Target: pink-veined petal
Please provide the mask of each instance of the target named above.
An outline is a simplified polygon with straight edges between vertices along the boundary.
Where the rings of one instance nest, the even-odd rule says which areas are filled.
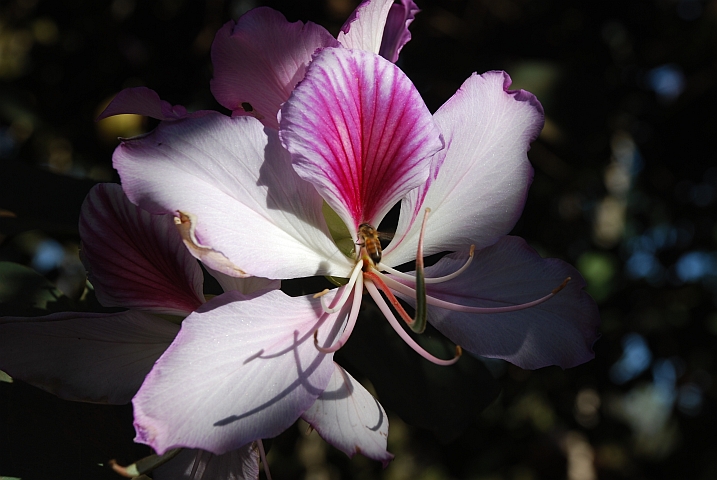
[[[385,27],[390,10],[393,4],[393,0],[366,0],[359,5],[349,17],[342,27],[337,37],[340,43],[346,48],[364,50],[375,54],[379,54],[380,49]]]
[[[171,460],[152,472],[153,480],[259,480],[259,454],[257,444],[251,443],[221,455],[216,455],[206,451],[194,449],[184,449]]]
[[[432,210],[426,229],[424,253],[428,255],[439,252],[466,249],[473,243],[479,249],[492,244],[512,229],[521,214],[529,186],[532,181],[533,171],[527,156],[529,145],[539,135],[544,119],[542,107],[533,95],[523,90],[509,91],[510,77],[504,72],[493,71],[480,75],[473,74],[455,94],[433,115],[446,141],[446,148],[436,156],[432,171],[432,182],[410,193],[402,203],[399,223],[395,239],[384,252],[384,264],[395,265],[414,259],[420,224],[414,220],[426,206]]]
[[[280,134],[282,142],[291,153],[294,167],[300,176],[313,184],[331,207],[342,219],[354,237],[358,225],[365,222],[376,226],[390,208],[411,190],[424,183],[428,177],[432,155],[442,148],[442,140],[429,112],[412,83],[396,66],[381,57],[364,51],[341,49],[323,49],[308,68],[305,78],[282,108]]]
[[[203,304],[203,275],[199,264],[186,249],[170,215],[153,215],[132,204],[118,184],[98,184],[90,191],[83,204],[79,224],[79,230],[82,241],[81,256],[101,304],[108,307],[136,308],[147,311],[185,316]]]
[[[281,13],[267,7],[251,9],[237,20],[226,23],[216,34],[211,53],[214,70],[214,77],[211,82],[211,91],[219,103],[232,110],[234,114],[255,116],[265,125],[274,129],[278,128],[277,114],[282,103],[286,101],[294,87],[302,78],[314,52],[320,47],[339,46],[338,42],[322,27],[311,22],[301,22],[289,23]]]
[[[168,102],[161,100],[158,94],[154,91],[146,87],[125,88],[117,94],[101,114],[97,118],[98,121],[111,116],[123,114],[135,114],[142,115],[161,120],[174,120],[187,116],[186,108],[180,105],[173,106]]]
[[[421,11],[412,0],[403,0],[392,5],[387,18],[382,40],[379,55],[394,63],[398,60],[399,54],[402,48],[411,38],[411,34],[408,28],[415,18],[415,15]]]
[[[136,441],[150,445],[161,454],[174,447],[200,448],[219,455],[258,439],[276,436],[292,424],[316,399],[326,387],[333,372],[332,356],[319,352],[314,344],[313,332],[322,313],[320,300],[310,297],[289,297],[280,291],[271,291],[258,296],[245,296],[233,291],[214,298],[184,320],[181,330],[175,341],[157,362],[133,401],[137,434]],[[335,341],[347,313],[343,311],[329,317],[318,330],[319,345],[328,346]]]
[[[233,276],[256,276],[279,279],[321,275],[346,276],[352,265],[331,240],[322,212],[322,200],[312,185],[299,178],[291,167],[289,155],[279,142],[276,131],[264,128],[256,119],[248,117],[229,118],[219,114],[211,114],[198,119],[188,119],[161,124],[149,135],[123,141],[114,153],[114,165],[121,177],[123,188],[132,202],[153,213],[178,213],[183,226],[191,224],[183,234],[191,252],[212,269]]]
[[[177,325],[148,314],[133,310],[125,312],[112,314],[64,312],[41,317],[20,318],[6,317],[0,319],[0,369],[10,375],[65,399],[98,403],[123,404],[130,401],[154,363],[170,344],[179,329]]]
[[[493,245],[478,252],[467,270],[454,279],[441,283],[427,285],[428,295],[460,305],[487,307],[510,306],[536,300],[548,294],[567,278],[572,277],[567,286],[550,299],[536,306],[508,313],[490,314],[462,313],[432,306],[428,310],[428,321],[454,342],[470,352],[483,356],[504,359],[523,368],[534,369],[552,365],[569,368],[586,362],[594,357],[592,346],[598,337],[599,312],[596,304],[584,290],[585,282],[580,274],[574,267],[558,259],[544,259],[521,238],[506,236]],[[467,260],[465,253],[446,256],[435,265],[425,269],[426,277],[439,277],[456,271]]]
[[[342,368],[334,362],[334,372],[328,385],[316,401],[302,416],[321,436],[325,440],[352,458],[358,452],[373,460],[382,461],[384,469],[394,456],[387,451],[388,419],[384,410],[377,400],[358,382]]]

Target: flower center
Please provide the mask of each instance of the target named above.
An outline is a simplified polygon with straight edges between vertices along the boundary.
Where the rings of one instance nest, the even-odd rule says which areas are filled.
[[[545,296],[530,302],[502,307],[476,307],[457,304],[427,295],[426,284],[434,284],[453,280],[467,270],[474,257],[474,245],[470,247],[468,258],[464,265],[453,273],[441,277],[425,278],[423,271],[423,242],[427,220],[430,209],[426,209],[421,227],[417,249],[415,275],[410,275],[396,270],[381,263],[382,255],[379,233],[371,224],[364,223],[359,226],[354,247],[354,254],[357,261],[351,272],[347,282],[339,289],[330,307],[326,302],[324,296],[328,290],[318,293],[314,297],[321,297],[321,305],[325,314],[332,314],[341,310],[352,295],[351,308],[342,334],[335,344],[327,348],[318,345],[317,331],[313,333],[315,346],[322,353],[333,353],[342,347],[348,340],[354,328],[364,291],[364,287],[394,329],[405,342],[420,355],[435,364],[442,365],[450,365],[456,362],[463,352],[457,344],[455,356],[447,360],[437,358],[421,347],[398,322],[393,312],[397,312],[407,325],[416,333],[421,333],[425,330],[428,305],[464,313],[491,314],[513,312],[536,306],[550,299],[566,286],[570,279],[569,277]],[[395,296],[394,291],[409,298],[415,298],[415,315],[412,319]],[[396,278],[413,282],[414,288],[399,281]]]

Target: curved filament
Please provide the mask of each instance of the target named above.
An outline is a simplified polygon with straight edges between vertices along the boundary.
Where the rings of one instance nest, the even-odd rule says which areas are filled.
[[[388,298],[389,301],[394,308],[409,327],[410,327],[414,324],[415,320],[409,316],[401,304],[382,279],[383,276],[384,280],[387,277],[374,272],[369,271],[364,273],[364,278],[376,284],[380,290],[384,292]]]
[[[364,285],[390,324],[403,340],[415,351],[424,358],[437,365],[444,366],[452,365],[459,359],[462,354],[462,350],[460,346],[456,346],[456,354],[454,358],[447,360],[440,359],[430,354],[413,340],[397,321],[390,308],[386,303],[375,285],[370,281],[366,281]]]
[[[338,301],[334,302],[334,306],[330,307],[326,304],[323,294],[328,293],[328,289],[313,296],[315,298],[321,296],[321,305],[324,312],[330,314],[335,313],[341,309],[345,303],[358,277],[362,268],[362,263],[358,262],[357,263],[352,271],[349,281],[342,292]]]
[[[452,273],[441,277],[425,277],[423,281],[427,284],[436,284],[451,280],[457,277],[465,271],[473,261],[475,249],[475,245],[471,245],[468,258],[464,264],[459,269]],[[381,271],[385,271],[399,278],[411,281],[415,281],[416,280],[415,276],[399,271],[384,264],[380,264],[376,267]]]
[[[348,340],[354,328],[359,312],[363,294],[363,277],[359,276],[357,279],[353,290],[354,294],[353,302],[348,320],[343,333],[339,340],[337,340],[335,344],[330,347],[322,347],[318,345],[318,330],[314,332],[314,342],[316,349],[325,354],[333,353],[340,349]]]
[[[568,276],[559,286],[555,288],[548,294],[533,301],[521,304],[498,307],[474,307],[457,304],[438,299],[427,295],[426,299],[427,303],[434,306],[460,312],[482,314],[492,314],[513,312],[533,307],[541,304],[553,297],[565,287],[572,278]],[[394,290],[407,296],[412,297],[416,294],[414,289],[403,284],[387,276],[380,274],[385,284]]]
[[[257,444],[260,456],[261,461],[265,474],[267,480],[272,480],[267,460],[266,461],[266,456],[262,441],[261,439],[257,439]]]

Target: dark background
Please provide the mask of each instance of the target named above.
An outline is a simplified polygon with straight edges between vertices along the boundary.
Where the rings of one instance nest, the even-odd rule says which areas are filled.
[[[337,478],[529,480],[542,479],[717,479],[716,363],[717,331],[717,172],[715,138],[717,134],[717,0],[606,1],[530,0],[417,0],[422,10],[411,28],[413,38],[398,60],[433,112],[473,73],[502,68],[512,75],[515,87],[533,91],[546,108],[546,127],[529,152],[536,174],[523,217],[514,230],[544,255],[562,258],[579,267],[601,309],[602,322],[595,360],[564,372],[557,367],[528,372],[500,362],[460,361],[461,368],[433,371],[417,357],[405,364],[392,359],[392,340],[380,340],[385,325],[374,321],[370,306],[342,356],[345,364],[358,378],[370,378],[390,416],[389,448],[397,457],[386,470],[360,456],[350,460],[299,425],[271,442],[270,462],[275,478]],[[257,5],[271,5],[292,20],[311,20],[336,33],[357,2],[351,0],[277,1],[4,0],[0,2],[0,260],[34,267],[68,297],[46,304],[48,310],[78,308],[84,288],[84,270],[77,257],[77,220],[82,199],[94,182],[119,180],[110,163],[117,136],[140,134],[154,125],[135,117],[93,122],[107,101],[123,87],[147,85],[173,104],[226,111],[215,102],[208,88],[212,72],[209,51],[215,31],[228,20]],[[0,476],[35,478],[119,478],[104,466],[111,457],[128,464],[149,452],[132,442],[131,408],[68,403],[18,381],[0,384]],[[9,293],[0,288],[5,315],[22,292]],[[379,349],[381,353],[365,361],[367,348]]]

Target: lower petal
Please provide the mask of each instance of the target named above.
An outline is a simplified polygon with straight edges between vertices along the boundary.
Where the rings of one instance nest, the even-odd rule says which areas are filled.
[[[327,346],[334,342],[345,316],[345,311],[332,315],[321,324],[319,320],[323,313],[320,300],[312,297],[289,297],[279,290],[246,296],[234,291],[216,297],[185,319],[175,342],[158,361],[133,401],[138,442],[149,444],[160,453],[176,447],[200,448],[220,455],[258,439],[276,436],[292,424],[316,399],[326,387],[333,373],[332,355],[321,354],[314,345],[313,331],[319,326],[318,335],[320,345]]]
[[[0,319],[0,369],[12,376],[68,400],[115,404],[123,404],[129,402],[156,361],[170,344],[179,329],[178,325],[135,310],[115,314],[63,313],[31,318],[19,318],[7,317]]]
[[[328,386],[311,407],[302,416],[325,440],[351,457],[357,453],[382,462],[385,468],[394,456],[387,451],[388,420],[385,411],[376,399],[359,383],[342,368],[334,363],[334,371]]]

